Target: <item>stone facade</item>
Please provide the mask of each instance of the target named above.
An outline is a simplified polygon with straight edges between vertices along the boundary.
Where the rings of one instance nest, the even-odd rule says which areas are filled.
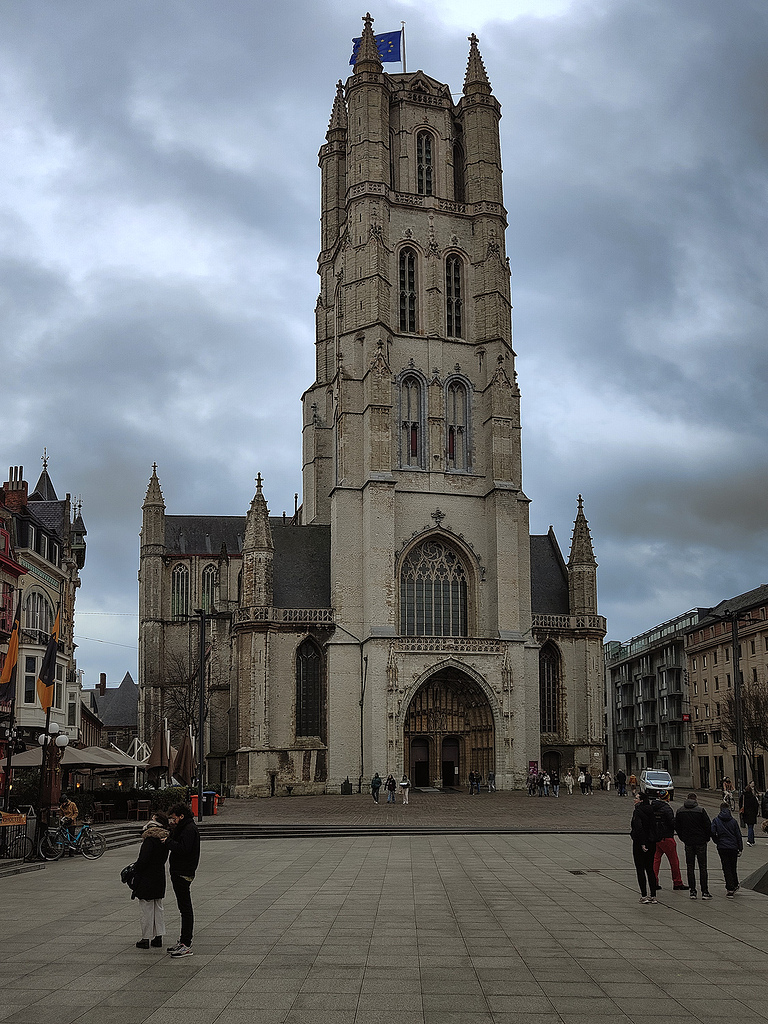
[[[194,675],[200,634],[195,610],[217,609],[207,626],[205,670],[209,701],[208,774],[241,793],[338,792],[347,779],[364,787],[374,772],[410,775],[416,785],[464,785],[469,770],[496,774],[497,787],[521,787],[531,761],[595,767],[603,763],[601,646],[606,624],[597,612],[596,563],[580,498],[568,566],[553,535],[531,538],[521,469],[520,394],[515,370],[498,126],[500,113],[473,35],[462,97],[455,105],[448,87],[423,74],[384,74],[367,17],[355,70],[345,85],[339,83],[320,160],[322,191],[320,293],[316,306],[316,379],[303,396],[303,503],[291,520],[270,518],[260,479],[246,519],[167,515],[157,473],[153,471],[143,509],[140,582],[140,733],[145,740],[168,712],[170,693]],[[539,697],[547,708],[545,734]]]

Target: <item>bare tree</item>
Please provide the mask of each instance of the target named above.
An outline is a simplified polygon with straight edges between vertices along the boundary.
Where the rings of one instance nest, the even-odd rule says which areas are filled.
[[[165,682],[163,687],[165,711],[172,733],[181,733],[191,727],[193,736],[197,735],[199,723],[200,690],[199,681],[199,660],[174,652],[167,656]],[[209,697],[206,685],[203,706],[204,718],[207,718],[209,709]]]
[[[744,753],[748,761],[752,778],[757,779],[757,760],[759,748],[768,750],[768,682],[764,680],[743,680],[741,687],[741,711],[744,745]],[[721,711],[721,721],[723,732],[731,742],[736,742],[737,730],[736,699],[732,690],[726,696]]]

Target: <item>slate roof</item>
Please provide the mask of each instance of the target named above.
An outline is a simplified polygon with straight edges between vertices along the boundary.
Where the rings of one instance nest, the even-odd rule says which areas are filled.
[[[274,546],[273,565],[273,599],[275,608],[330,608],[330,526],[296,526],[281,517],[269,517]],[[246,517],[196,516],[165,516],[165,544],[167,553],[173,555],[209,555],[213,558],[218,556],[224,543],[230,555],[242,556]]]
[[[95,711],[105,727],[136,727],[138,718],[139,686],[133,681],[130,671],[126,673],[119,687],[108,688],[102,696],[98,688],[85,691],[90,698],[91,706]]]
[[[745,611],[768,602],[768,584],[764,584],[750,591],[730,599],[723,600],[717,605],[709,609],[699,609],[700,615],[699,621],[686,632],[691,632],[707,624],[714,622],[731,613]]]
[[[27,505],[31,518],[35,520],[47,530],[55,534],[58,538],[63,539],[64,535],[64,502],[60,501],[34,500],[30,499]]]
[[[530,535],[531,582],[531,602],[533,614],[569,614],[569,594],[567,570],[554,532],[551,527],[547,535]]]

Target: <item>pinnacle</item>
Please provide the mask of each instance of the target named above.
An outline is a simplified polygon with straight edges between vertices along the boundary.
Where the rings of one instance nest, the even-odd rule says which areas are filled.
[[[259,473],[256,479],[256,490],[247,515],[243,546],[243,550],[273,550],[273,543],[269,521],[269,510],[262,489],[263,479]]]
[[[153,469],[147,490],[144,505],[160,505],[164,507],[164,501],[157,473],[157,464],[153,462]]]
[[[346,106],[344,96],[343,84],[340,79],[337,84],[336,94],[334,100],[330,119],[325,138],[329,137],[331,132],[335,130],[346,130],[348,123]]]
[[[491,87],[478,46],[478,37],[474,33],[468,38],[470,42],[470,49],[464,83],[464,94],[477,93],[491,94]]]
[[[583,508],[583,502],[582,495],[578,495],[578,508],[573,530],[571,548],[569,559],[569,566],[576,564],[595,564],[595,559],[590,530]]]
[[[353,73],[364,72],[383,72],[383,67],[374,36],[372,25],[374,20],[368,12],[363,18],[364,26],[360,45]]]

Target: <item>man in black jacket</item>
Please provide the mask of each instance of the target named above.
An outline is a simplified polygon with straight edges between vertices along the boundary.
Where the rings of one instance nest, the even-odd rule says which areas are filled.
[[[192,942],[194,919],[190,889],[199,862],[200,850],[200,838],[191,808],[183,804],[176,804],[169,810],[169,822],[173,830],[166,842],[170,850],[169,866],[171,882],[174,890],[181,919],[181,930],[179,942],[167,950],[174,957],[193,956]]]
[[[689,793],[682,808],[678,810],[675,816],[675,829],[684,846],[687,871],[687,878],[690,889],[690,899],[697,900],[695,867],[698,860],[702,900],[713,899],[708,889],[707,844],[711,838],[711,823],[706,810],[698,805],[696,793]]]

